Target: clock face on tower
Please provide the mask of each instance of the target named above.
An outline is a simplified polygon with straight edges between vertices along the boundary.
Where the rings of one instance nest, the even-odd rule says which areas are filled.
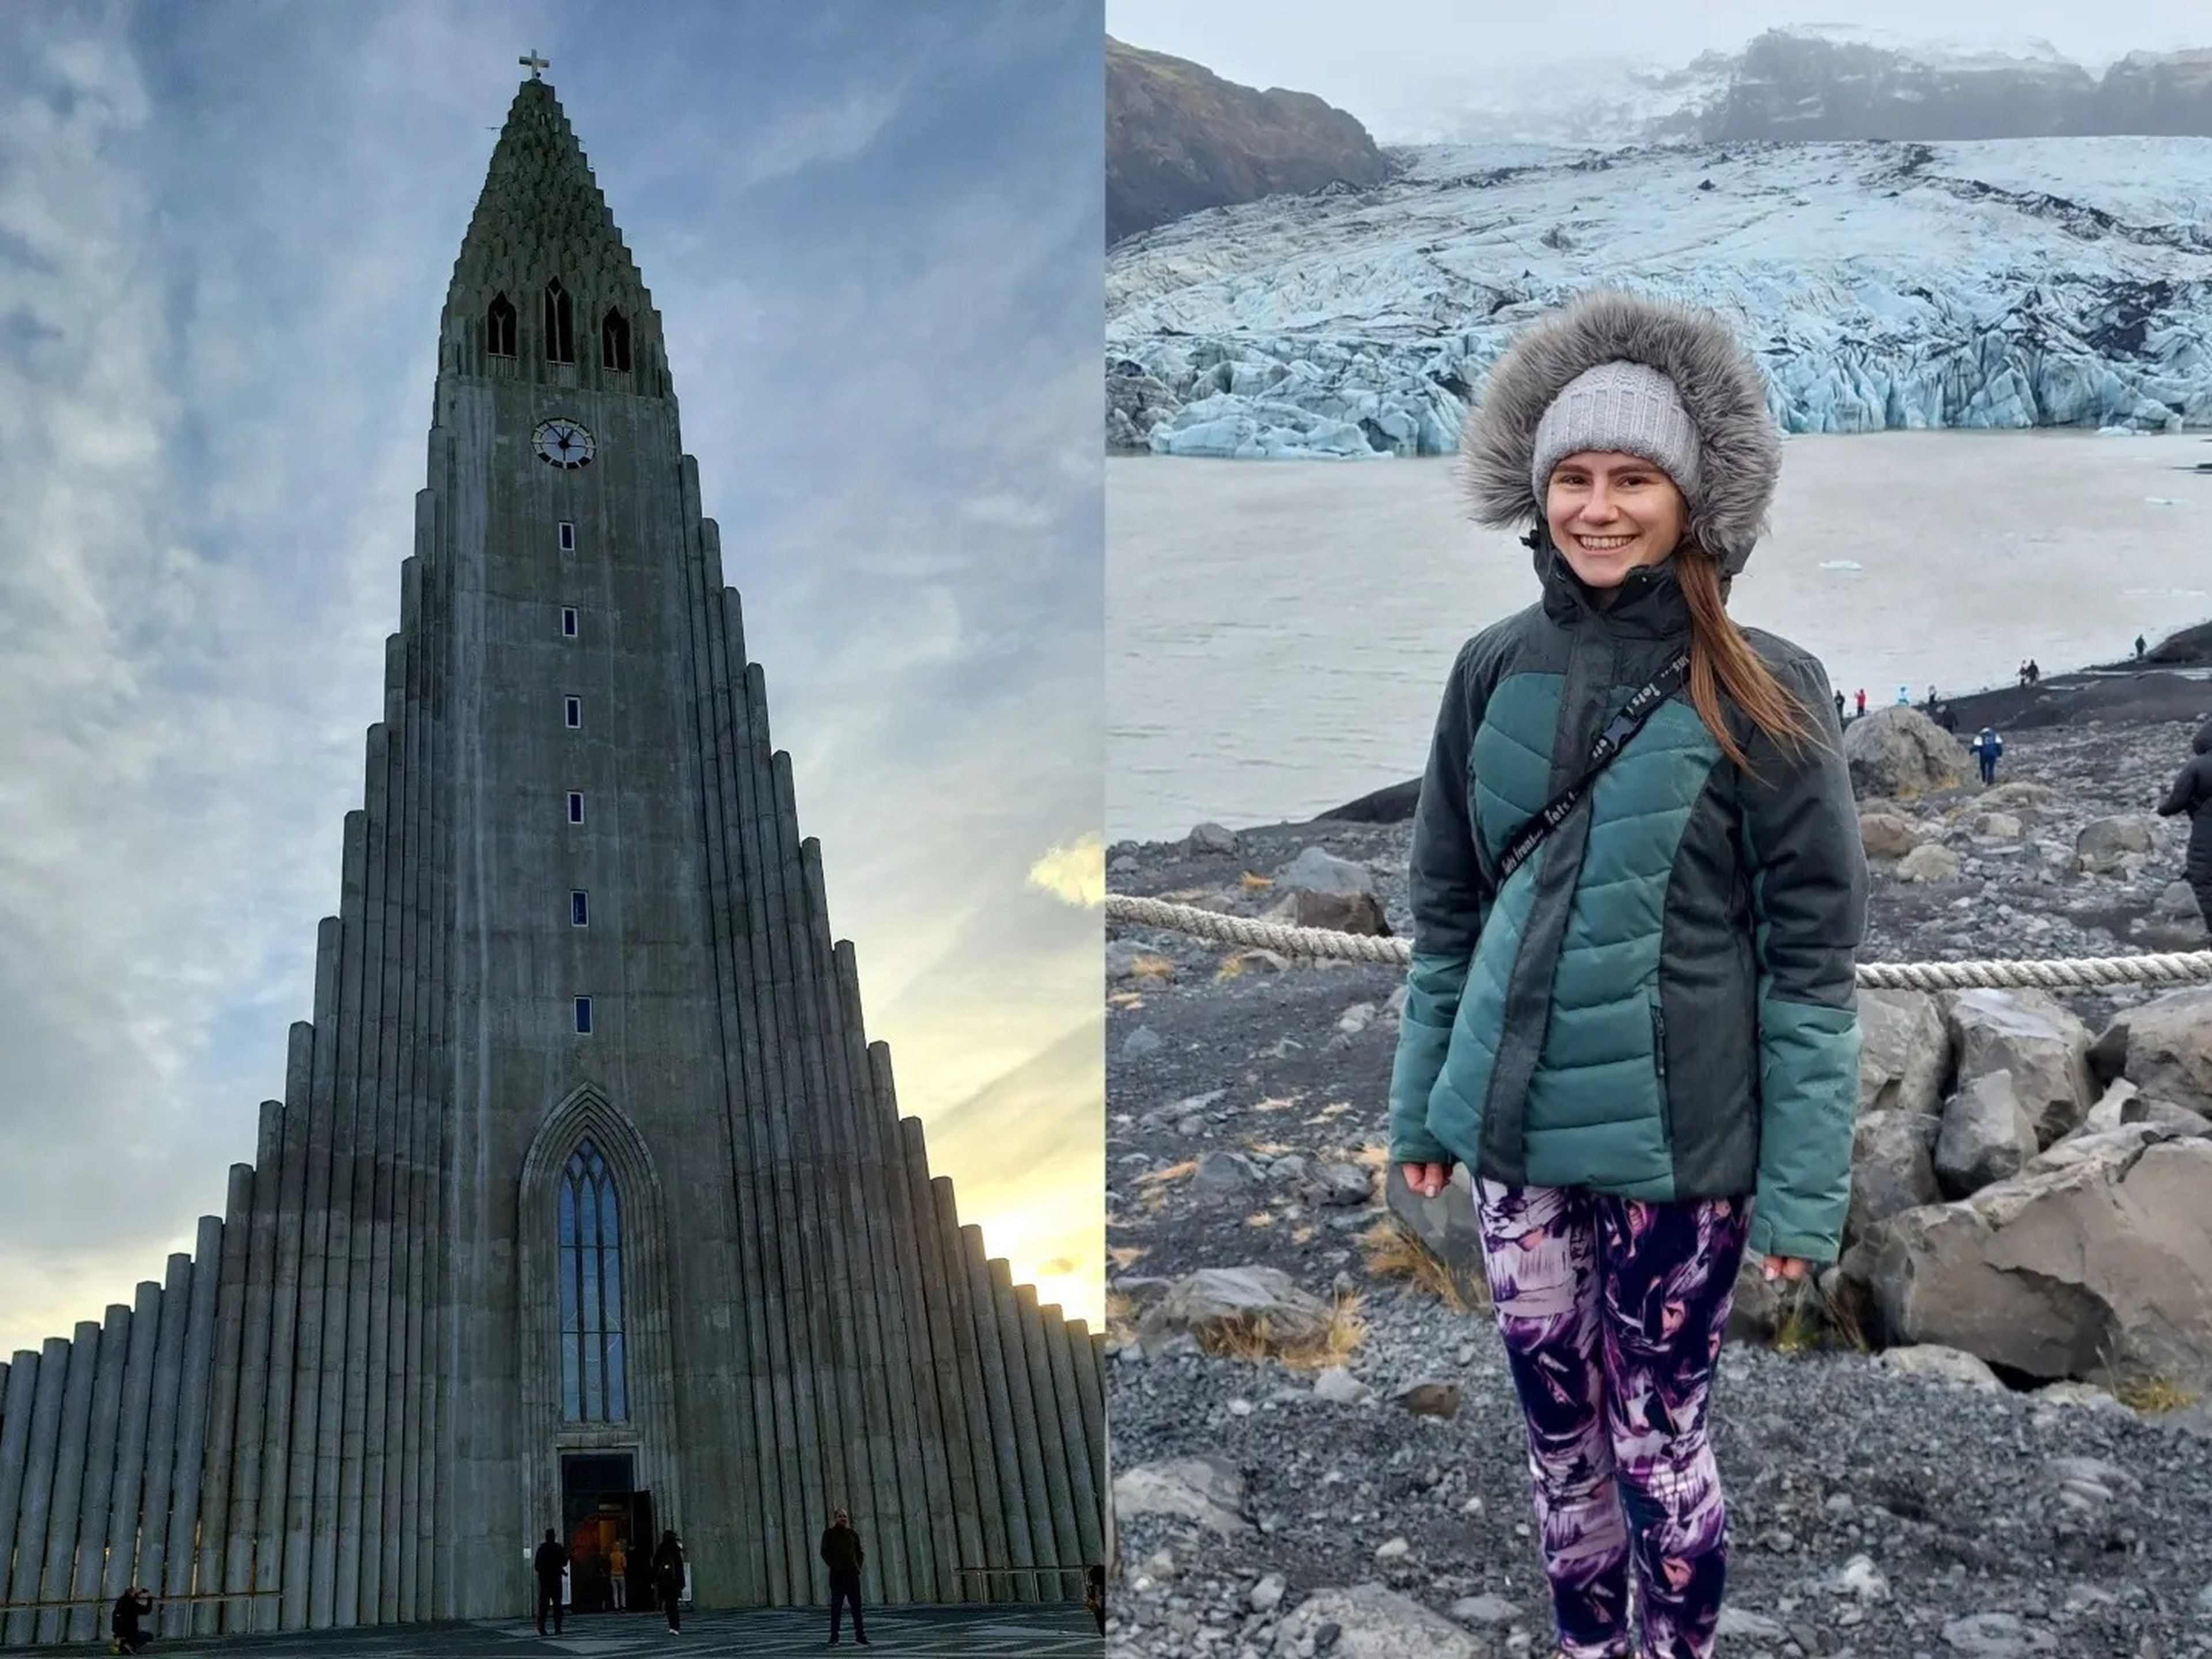
[[[591,462],[595,453],[595,442],[591,434],[580,422],[563,417],[543,421],[534,428],[533,441],[536,455],[549,464],[565,469],[577,469]]]

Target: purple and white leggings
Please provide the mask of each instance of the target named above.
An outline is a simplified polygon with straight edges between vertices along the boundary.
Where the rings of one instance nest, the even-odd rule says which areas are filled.
[[[1477,1178],[1475,1187],[1486,1268],[1512,1376],[1524,1410],[1542,1565],[1551,1588],[1561,1659],[1709,1659],[1720,1613],[1728,1556],[1725,1503],[1707,1432],[1708,1392],[1750,1225],[1748,1199],[1660,1204],[1595,1194],[1579,1188],[1512,1188]],[[1632,1640],[1631,1564],[1640,1593],[1640,1645]]]

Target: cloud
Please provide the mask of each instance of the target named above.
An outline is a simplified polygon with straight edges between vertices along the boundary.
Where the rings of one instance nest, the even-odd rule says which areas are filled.
[[[1070,904],[1087,908],[1103,905],[1105,888],[1103,838],[1101,833],[1092,832],[1067,846],[1054,846],[1031,866],[1029,875],[1030,884],[1051,893]]]

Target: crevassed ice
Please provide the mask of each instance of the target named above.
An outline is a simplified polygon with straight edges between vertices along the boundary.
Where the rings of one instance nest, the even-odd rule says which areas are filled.
[[[1735,318],[1766,370],[1775,417],[1787,433],[2055,426],[2150,432],[2212,424],[2212,139],[2091,138],[1948,143],[1865,143],[1653,149],[1608,153],[1459,146],[1397,152],[1407,171],[1377,190],[1272,199],[1192,216],[1118,246],[1109,258],[1108,361],[1162,383],[1167,412],[1144,436],[1156,453],[1248,458],[1442,455],[1455,447],[1464,403],[1516,326],[1586,288],[1607,282],[1712,307]]]

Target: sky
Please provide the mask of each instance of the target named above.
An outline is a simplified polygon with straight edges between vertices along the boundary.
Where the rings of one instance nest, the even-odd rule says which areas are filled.
[[[1633,58],[1680,68],[1706,50],[1735,51],[1768,27],[1837,22],[1888,32],[1914,41],[2008,42],[2039,38],[2094,72],[2130,51],[2212,46],[2212,27],[2203,0],[2140,0],[2125,7],[2087,7],[2072,0],[1581,0],[1566,13],[1491,0],[1402,0],[1359,14],[1332,0],[1105,0],[1106,32],[1126,43],[1188,58],[1240,83],[1311,92],[1359,117],[1380,143],[1414,136],[1392,128],[1426,115],[1446,82],[1578,60]]]
[[[0,1209],[0,1357],[101,1316],[223,1206],[228,1165],[252,1158],[258,1103],[283,1093],[287,1026],[310,1013],[317,919],[337,908],[343,814],[356,807],[424,465],[444,289],[528,51],[538,52],[662,315],[684,430],[769,689],[772,738],[792,754],[801,830],[821,840],[834,934],[855,941],[870,1036],[890,1042],[902,1108],[927,1123],[933,1165],[1018,1278],[1095,1327],[1103,1303],[1101,261],[1099,10],[1084,0],[966,0],[957,8],[661,0],[641,30],[627,4],[139,5],[90,2],[0,11],[0,1055],[9,1195]]]

